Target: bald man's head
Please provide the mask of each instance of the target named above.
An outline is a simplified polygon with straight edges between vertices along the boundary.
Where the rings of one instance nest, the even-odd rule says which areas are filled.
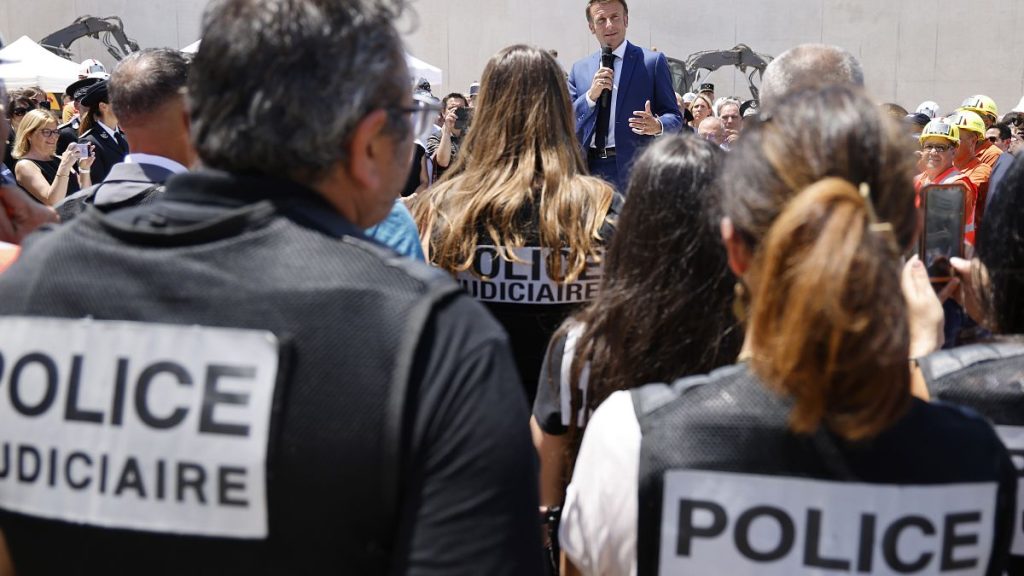
[[[836,46],[817,44],[803,44],[786,51],[768,65],[763,76],[759,97],[762,111],[768,109],[788,93],[801,89],[820,87],[836,84],[848,84],[863,86],[864,80],[862,68],[854,56],[844,49]]]
[[[724,144],[725,139],[725,131],[723,122],[718,117],[709,117],[702,120],[698,127],[698,135],[718,145]]]
[[[109,92],[112,106],[132,152],[162,156],[174,160],[187,167],[193,163],[195,155],[190,139],[186,92],[189,64],[179,51],[165,48],[148,48],[132,53],[120,62],[112,73],[109,82]]]

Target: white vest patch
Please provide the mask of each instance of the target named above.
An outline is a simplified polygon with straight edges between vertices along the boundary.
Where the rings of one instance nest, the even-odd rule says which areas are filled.
[[[458,273],[456,278],[460,285],[475,299],[485,302],[525,304],[574,304],[592,301],[599,290],[602,273],[602,263],[591,261],[573,283],[558,283],[551,279],[547,270],[547,256],[550,252],[548,248],[524,247],[509,250],[518,261],[503,259],[494,246],[478,245],[471,270]],[[566,258],[563,253],[562,266],[566,268]]]
[[[1024,427],[1010,426],[995,426],[997,433],[1009,452],[1018,476],[1017,495],[1017,512],[1015,516],[1014,531],[1011,547],[1011,553],[1016,556],[1024,556],[1024,526],[1022,522],[1024,518],[1024,484],[1019,478],[1024,474]]]
[[[993,545],[997,483],[985,483],[923,486],[902,486],[853,483],[692,470],[672,470],[665,474],[659,565],[659,574],[787,575],[798,574],[933,574],[984,575]]]
[[[112,321],[0,317],[0,508],[33,516],[106,527],[192,535],[258,539],[267,537],[266,464],[271,414],[279,360],[278,340],[266,331]]]

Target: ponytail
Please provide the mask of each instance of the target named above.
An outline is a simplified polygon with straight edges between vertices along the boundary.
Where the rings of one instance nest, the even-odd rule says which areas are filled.
[[[909,332],[900,284],[899,256],[893,235],[875,222],[870,200],[849,182],[839,178],[827,178],[808,186],[789,202],[767,232],[748,276],[754,289],[750,318],[751,368],[771,387],[795,401],[789,423],[795,433],[813,434],[822,423],[846,440],[872,438],[900,418],[911,403],[908,363]]]
[[[83,135],[91,129],[96,123],[96,116],[99,111],[92,108],[86,108],[84,112],[81,116],[79,130],[79,136]]]

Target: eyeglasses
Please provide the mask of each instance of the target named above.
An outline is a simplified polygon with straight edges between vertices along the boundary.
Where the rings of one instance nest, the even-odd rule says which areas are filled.
[[[950,150],[953,147],[950,145],[936,145],[930,144],[922,146],[922,150],[926,152],[931,152],[944,153]]]
[[[989,136],[991,137],[987,137],[987,139],[990,143],[995,144],[1000,140],[998,137],[994,136]]]
[[[42,135],[44,139],[48,139],[59,135],[59,132],[57,130],[47,129],[41,129],[37,132]]]
[[[398,112],[403,112],[408,114],[408,120],[413,139],[421,142],[425,142],[432,132],[435,118],[441,110],[441,106],[428,97],[419,95],[413,95],[413,105],[410,107],[398,107],[391,109]]]

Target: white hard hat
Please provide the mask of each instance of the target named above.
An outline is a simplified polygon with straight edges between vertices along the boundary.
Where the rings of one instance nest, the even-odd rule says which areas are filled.
[[[84,78],[96,73],[106,73],[106,70],[103,64],[97,60],[93,59],[85,59],[80,65],[78,73],[80,78]]]
[[[921,113],[930,117],[928,118],[934,119],[940,116],[940,109],[938,104],[933,101],[924,101],[916,109],[915,113]]]

